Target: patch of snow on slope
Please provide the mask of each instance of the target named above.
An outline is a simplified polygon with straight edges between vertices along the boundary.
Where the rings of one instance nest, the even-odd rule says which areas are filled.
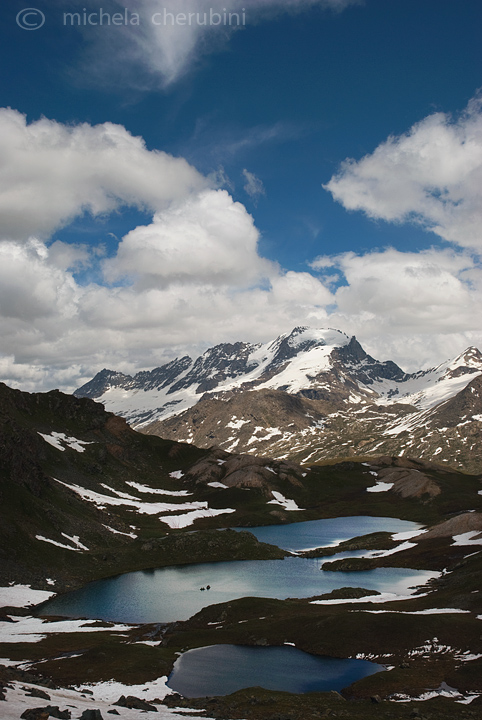
[[[371,486],[367,488],[367,492],[373,492],[371,493],[380,492],[384,492],[389,490],[393,487],[394,483],[388,483],[380,481],[379,481],[373,486]]]
[[[282,494],[276,491],[272,491],[272,495],[274,496],[274,500],[268,501],[268,504],[276,504],[281,506],[287,511],[292,511],[303,510],[299,508],[294,500],[285,498]]]
[[[107,529],[109,531],[115,534],[117,534],[129,537],[135,540],[138,536],[134,533],[126,533],[115,529],[111,527],[104,524],[103,527]]]
[[[41,535],[37,535],[34,537],[38,540],[49,543],[56,546],[73,551],[77,551],[77,552],[81,551],[81,548],[77,547],[72,547],[71,545],[67,545],[63,543],[47,538]],[[89,548],[84,548],[87,549]]]
[[[250,420],[246,420],[238,419],[234,416],[231,421],[226,424],[226,427],[237,430],[241,428],[243,425],[251,423],[250,422]]]
[[[133,481],[126,481],[126,484],[132,487],[142,493],[150,494],[154,494],[167,495],[181,497],[192,495],[192,493],[188,491],[184,490],[180,491],[174,491],[155,488],[143,485]]]
[[[74,437],[69,437],[63,433],[53,432],[49,435],[44,434],[39,432],[38,434],[47,442],[54,447],[62,452],[66,449],[64,445],[71,449],[75,450],[78,452],[83,453],[85,449],[84,445],[94,444],[93,442],[81,441]]]
[[[234,452],[232,451],[236,448],[240,441],[240,438],[239,438],[235,440],[231,437],[232,438],[229,438],[228,442],[234,440],[231,445],[225,447],[226,452]]]
[[[54,595],[54,592],[32,589],[30,585],[16,584],[5,587],[0,587],[0,607],[25,607],[38,604],[45,601]]]
[[[79,686],[79,689],[86,687],[92,691],[94,699],[113,703],[122,695],[133,695],[137,697],[141,697],[145,700],[159,698],[163,698],[172,692],[166,685],[167,677],[163,676],[153,681],[140,685],[128,685],[112,680],[106,682],[90,685],[85,685]],[[124,708],[119,708],[120,712]]]
[[[469,610],[465,610],[453,608],[428,608],[423,610],[413,611],[383,610],[361,610],[358,612],[365,612],[373,614],[388,613],[395,613],[409,615],[423,615],[446,614],[462,613],[466,614],[471,612]]]
[[[79,536],[70,536],[65,533],[61,532],[62,536],[69,540],[81,550],[89,550],[89,548],[84,545],[80,542]]]
[[[0,621],[0,642],[5,643],[13,643],[24,642],[35,643],[41,641],[50,634],[54,633],[103,632],[122,632],[131,627],[129,625],[119,624],[99,625],[97,620],[65,620],[48,622],[36,617],[18,617],[13,615],[9,617],[13,622]]]
[[[145,502],[135,499],[126,499],[117,497],[113,497],[92,491],[73,484],[69,484],[58,480],[56,481],[78,494],[82,499],[93,503],[101,509],[108,505],[115,506],[126,506],[134,509],[141,514],[156,515],[163,513],[181,510],[195,510],[208,507],[206,501],[199,501],[175,504],[169,503],[154,502],[154,503]]]
[[[184,475],[183,471],[179,470],[178,471],[174,471],[170,473],[169,474],[170,477],[174,479],[178,479],[178,480],[182,479],[183,475]]]
[[[482,533],[476,530],[452,536],[454,541],[453,545],[459,546],[476,545],[482,545]]]
[[[407,594],[400,594],[384,592],[379,595],[375,595],[358,598],[341,598],[310,601],[310,604],[330,605],[333,604],[351,604],[368,602],[374,604],[413,599],[413,595]],[[417,594],[417,598],[426,596],[427,593]],[[436,573],[433,575],[437,576],[440,574]]]
[[[167,524],[171,529],[177,529],[186,527],[192,524],[197,518],[212,517],[219,515],[236,512],[236,510],[231,508],[217,509],[207,508],[201,509],[183,514],[165,516],[158,518],[163,522]]]
[[[396,533],[392,535],[392,540],[396,541],[403,540],[408,540],[415,537],[427,532],[427,529],[416,529],[418,530],[413,530]]]
[[[416,543],[411,543],[407,541],[391,549],[379,551],[377,550],[369,551],[360,557],[366,558],[381,557],[385,557],[411,548],[416,546]]]
[[[258,438],[263,441],[266,441],[277,435],[283,435],[282,431],[278,428],[271,427],[263,428],[263,429],[266,433],[263,438]]]
[[[132,495],[115,489],[104,483],[99,484],[105,489],[119,497],[123,499],[131,501],[135,501],[139,499]]]

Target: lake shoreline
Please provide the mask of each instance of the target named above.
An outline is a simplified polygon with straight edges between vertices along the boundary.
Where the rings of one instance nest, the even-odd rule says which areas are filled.
[[[364,657],[388,663],[393,666],[384,679],[363,679],[341,694],[354,702],[369,703],[372,696],[385,698],[404,693],[409,699],[421,696],[425,687],[437,687],[448,678],[462,695],[482,691],[480,684],[479,660],[471,658],[482,652],[481,642],[475,639],[480,635],[479,602],[476,593],[481,568],[480,553],[467,557],[467,547],[453,546],[451,538],[434,538],[389,556],[369,559],[379,567],[413,564],[440,570],[443,563],[448,572],[429,583],[428,593],[409,599],[379,603],[367,602],[366,595],[358,598],[356,604],[343,597],[335,604],[315,604],[321,598],[277,600],[266,598],[243,598],[218,605],[209,605],[187,621],[153,625],[138,625],[130,629],[128,643],[113,632],[94,640],[97,651],[69,662],[54,659],[67,648],[83,646],[87,636],[73,634],[54,641],[51,636],[37,647],[31,645],[30,653],[20,646],[18,652],[24,651],[22,660],[30,660],[34,673],[38,671],[61,685],[88,680],[100,682],[112,676],[129,684],[153,678],[152,664],[168,676],[178,652],[187,649],[217,643],[231,643],[250,646],[281,646],[287,641],[305,652],[336,657]],[[237,706],[246,708],[239,698],[246,698],[248,691],[240,691],[235,700],[205,701],[204,709],[210,711],[212,704],[223,708],[226,717],[239,718]],[[274,708],[292,707],[295,697],[300,708],[310,706],[298,694],[287,699],[284,695],[272,702]],[[453,649],[425,652],[421,649],[430,636],[439,638],[442,647]],[[370,717],[370,705],[354,705],[350,702],[350,714],[355,707],[360,717]],[[449,717],[464,717],[451,700],[433,700],[454,708]],[[254,706],[245,717],[265,718],[263,707]],[[461,613],[431,613],[438,607],[465,611]],[[397,718],[397,704],[390,701],[390,713]],[[334,704],[329,693],[321,705]],[[35,661],[41,655],[43,664],[37,666]],[[259,551],[261,544],[249,542]],[[213,530],[204,535],[212,539]],[[465,652],[469,660],[460,661]],[[128,657],[131,669],[126,669]],[[191,538],[197,534],[184,535]]]

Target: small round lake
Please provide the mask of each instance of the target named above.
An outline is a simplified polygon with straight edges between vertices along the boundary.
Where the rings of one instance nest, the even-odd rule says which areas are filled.
[[[364,677],[385,670],[384,666],[363,660],[343,659],[314,656],[289,646],[260,648],[230,645],[215,645],[188,651],[179,657],[167,682],[168,687],[188,698],[215,695],[226,695],[244,688],[259,686],[269,690],[281,690],[293,693],[324,692],[334,690],[339,691]]]

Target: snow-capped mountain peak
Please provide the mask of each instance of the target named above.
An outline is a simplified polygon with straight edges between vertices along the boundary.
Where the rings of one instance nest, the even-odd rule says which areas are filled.
[[[204,393],[234,391],[255,386],[266,388],[281,388],[289,392],[296,392],[310,387],[314,376],[333,367],[333,362],[330,358],[333,352],[349,345],[350,339],[346,334],[334,329],[315,329],[307,327],[297,327],[292,331],[264,344],[253,344],[242,342],[221,344],[208,349],[194,361],[187,356],[173,361],[151,371],[142,371],[131,377],[105,368],[89,382],[76,391],[74,395],[94,398],[105,404],[106,408],[124,416],[136,427],[175,415],[194,405]]]
[[[391,361],[380,362],[367,354],[356,338],[330,328],[298,327],[262,345],[242,342],[220,344],[207,350],[195,360],[185,356],[153,370],[140,372],[133,377],[105,369],[75,393],[79,396],[87,396],[99,400],[110,410],[126,418],[135,427],[165,437],[204,446],[218,445],[229,451],[263,454],[303,461],[376,451],[386,453],[408,452],[411,447],[420,457],[427,458],[432,453],[461,467],[461,458],[472,464],[477,453],[479,429],[471,427],[482,421],[478,383],[482,382],[482,355],[477,348],[468,348],[457,357],[430,369],[408,374]],[[447,439],[448,426],[454,428],[452,446]]]
[[[445,370],[444,377],[451,377],[469,374],[477,373],[482,371],[482,353],[475,347],[471,346],[453,360],[449,361],[449,365]]]
[[[383,402],[390,403],[402,401],[423,410],[427,410],[452,397],[466,387],[469,382],[482,373],[482,355],[477,348],[470,347],[455,358],[447,361],[434,368],[409,375],[389,393],[382,392]]]

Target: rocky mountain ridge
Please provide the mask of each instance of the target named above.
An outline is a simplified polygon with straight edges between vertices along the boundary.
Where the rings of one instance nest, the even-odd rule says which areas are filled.
[[[88,383],[76,391],[76,395],[94,398],[143,432],[205,447],[218,446],[226,450],[311,463],[329,458],[378,454],[406,455],[445,462],[459,469],[478,473],[482,466],[482,450],[478,441],[482,419],[482,397],[481,392],[482,356],[477,348],[469,348],[454,359],[430,369],[408,374],[391,361],[380,362],[367,354],[357,340],[337,330],[300,327],[262,346],[245,343],[222,344],[208,350],[194,362],[186,356],[148,372],[141,372],[132,377],[108,370],[101,371]]]
[[[213,543],[209,533],[223,527],[263,525],[316,519],[332,515],[373,514],[435,522],[445,517],[448,507],[466,511],[476,507],[479,476],[463,477],[438,465],[405,458],[378,457],[369,464],[362,462],[303,467],[287,460],[229,453],[218,448],[208,450],[135,432],[124,419],[107,412],[100,403],[55,392],[30,394],[0,384],[0,584],[29,581],[46,590],[44,568],[48,566],[59,587],[68,587],[73,577],[80,583],[116,572],[194,560],[200,554],[207,560]],[[396,482],[392,492],[377,493],[367,492],[378,472],[385,479],[383,468],[392,468],[397,477],[415,472],[418,485],[400,493]],[[240,546],[224,541],[226,553],[249,556],[272,551],[258,547],[253,539],[245,539]],[[285,393],[283,397],[295,402],[301,401]],[[179,547],[179,532],[185,538]]]

